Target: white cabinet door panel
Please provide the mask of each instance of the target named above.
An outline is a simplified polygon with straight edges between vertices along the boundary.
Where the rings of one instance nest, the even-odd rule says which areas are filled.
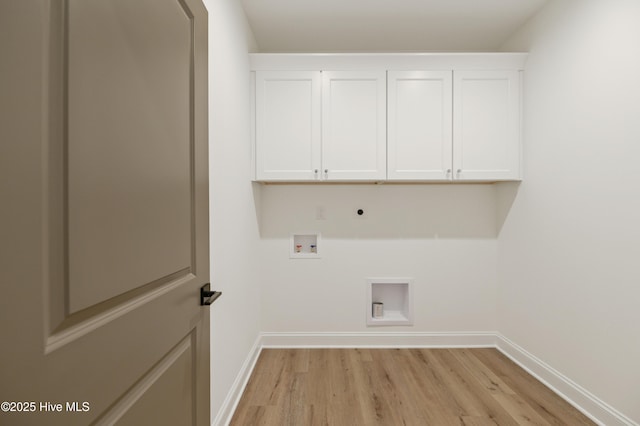
[[[520,76],[517,70],[467,70],[454,72],[454,180],[511,180],[520,178]]]
[[[256,137],[258,142],[256,148],[256,180],[313,180],[319,176],[320,162],[320,118],[321,110],[320,71],[257,71],[256,76]]]
[[[323,180],[373,180],[386,178],[386,73],[382,71],[323,71],[322,96],[323,111],[322,116],[322,163]]]
[[[388,180],[450,180],[452,159],[452,71],[388,71]]]

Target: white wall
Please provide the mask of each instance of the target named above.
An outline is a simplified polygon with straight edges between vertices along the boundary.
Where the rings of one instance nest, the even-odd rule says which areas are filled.
[[[499,330],[507,337],[636,422],[640,422],[640,261],[640,168],[635,162],[640,156],[640,5],[637,0],[553,0],[532,23],[505,46],[505,50],[530,50],[525,76],[525,176],[499,235],[498,243],[499,309]],[[509,202],[513,186],[504,185],[501,189]]]
[[[211,308],[211,352],[212,418],[216,417],[259,333],[259,288],[257,284],[258,270],[251,267],[257,257],[256,248],[259,237],[253,190],[250,172],[250,94],[248,52],[256,50],[255,42],[246,22],[244,13],[236,0],[206,0],[209,13],[210,97],[210,175],[211,257],[212,287],[223,292],[222,296]]]
[[[494,331],[496,327],[496,196],[493,185],[267,185],[262,188],[261,227],[261,253],[264,269],[261,279],[262,295],[262,330],[268,332],[326,332],[401,331],[428,332]],[[367,327],[365,321],[365,281],[366,277],[414,277],[414,326]],[[292,232],[321,231],[321,259],[289,259],[289,237]],[[318,206],[324,210],[325,220],[315,219]],[[366,210],[363,219],[355,215],[358,208]]]

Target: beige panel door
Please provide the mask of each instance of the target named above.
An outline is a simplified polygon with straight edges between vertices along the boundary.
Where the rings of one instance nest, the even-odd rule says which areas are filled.
[[[0,403],[0,425],[75,425],[98,424],[147,425],[209,425],[209,308],[200,305],[200,287],[209,280],[207,131],[207,14],[200,0],[19,0],[0,3],[2,69],[0,75],[0,206],[0,281]]]

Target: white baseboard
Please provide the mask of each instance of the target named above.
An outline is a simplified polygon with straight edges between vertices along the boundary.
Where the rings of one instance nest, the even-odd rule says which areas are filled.
[[[304,333],[286,333],[262,332],[263,347],[274,348],[280,347],[284,348],[339,347],[364,347],[381,348],[390,347],[394,348],[419,347],[495,347],[495,332],[454,332],[450,333],[442,332],[326,332]]]
[[[394,348],[420,347],[429,348],[480,347],[494,347],[599,425],[614,426],[640,426],[630,419],[545,363],[499,333],[495,332],[364,332],[357,333],[345,332],[288,333],[263,332],[257,338],[212,425],[217,426],[227,426],[230,421],[254,368],[262,348],[340,348],[345,347]]]
[[[640,426],[636,423],[601,400],[591,393],[524,349],[500,334],[496,334],[496,348],[573,406],[599,425],[614,426]]]
[[[256,340],[240,370],[213,422],[211,426],[227,426],[230,422],[245,389],[262,349],[262,337],[260,334]]]

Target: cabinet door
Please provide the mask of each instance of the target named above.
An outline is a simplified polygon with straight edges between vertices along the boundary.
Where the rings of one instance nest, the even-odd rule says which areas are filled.
[[[321,80],[319,71],[257,71],[255,96],[256,108],[256,179],[273,181],[282,180],[314,180],[320,177],[320,148]]]
[[[454,72],[454,179],[465,180],[520,180],[520,75],[518,71],[506,70],[467,70]]]
[[[323,97],[322,102],[322,172],[324,180],[377,180],[386,178],[386,71],[323,71],[322,92]]]
[[[451,180],[452,155],[452,71],[388,71],[388,167],[387,174],[389,180]]]

